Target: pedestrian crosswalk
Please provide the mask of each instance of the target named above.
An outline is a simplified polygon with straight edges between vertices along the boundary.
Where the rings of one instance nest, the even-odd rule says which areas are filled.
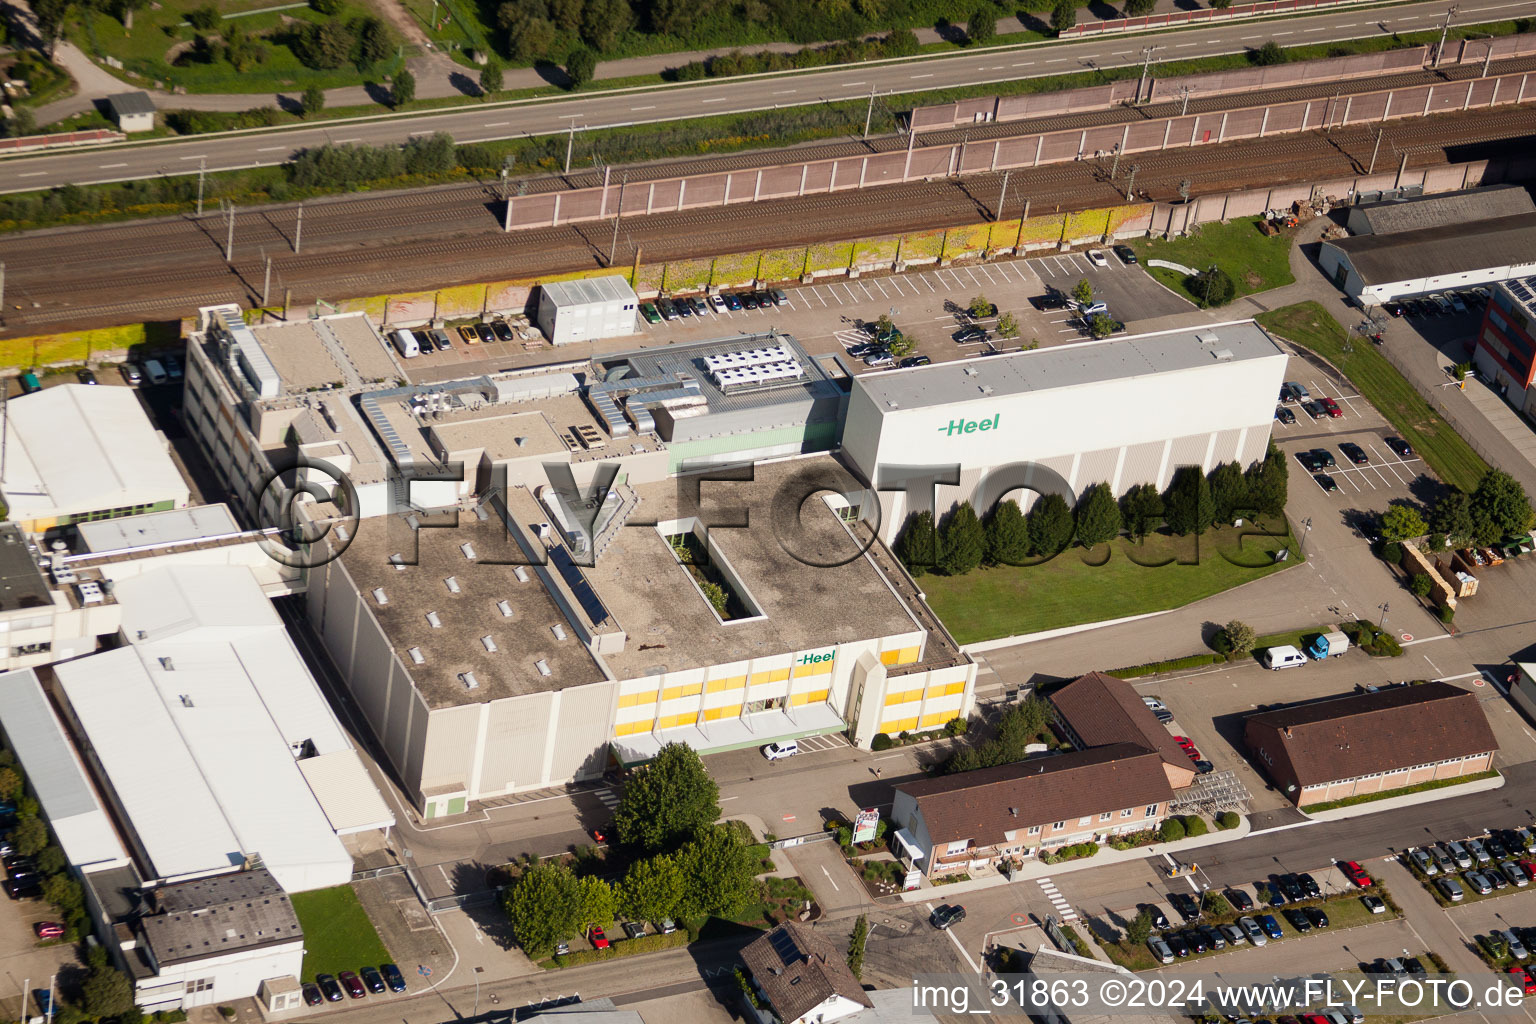
[[[620,801],[618,793],[614,789],[604,788],[596,792],[597,799],[605,805],[610,811],[617,807]]]
[[[1037,880],[1044,894],[1054,907],[1062,923],[1069,924],[1077,921],[1078,917],[1074,910],[1062,895],[1049,877],[1043,877]]]
[[[844,735],[834,733],[830,734],[802,738],[797,741],[799,748],[802,753],[828,750],[850,746]]]

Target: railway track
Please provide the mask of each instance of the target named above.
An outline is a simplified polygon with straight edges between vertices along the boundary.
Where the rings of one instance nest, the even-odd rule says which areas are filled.
[[[224,227],[219,214],[0,238],[0,260],[8,264],[8,310],[3,332],[7,336],[185,315],[212,301],[260,301],[267,255],[274,257],[269,301],[279,302],[287,289],[296,303],[588,269],[604,265],[612,235],[608,222],[533,229],[503,235],[487,184],[436,190],[432,202],[415,209],[406,194],[353,197],[305,206],[303,254],[290,252],[295,210],[256,210],[238,215],[234,264],[223,261]],[[647,262],[923,230],[988,220],[999,193],[1001,175],[982,174],[737,206],[700,208],[625,219],[620,226],[617,263],[627,266],[639,246]],[[1168,201],[1187,178],[1195,194],[1362,173],[1375,141],[1370,126],[1332,131],[1136,155],[1138,191]],[[1389,128],[1388,140],[1418,168],[1447,162],[1446,148],[1518,153],[1536,130],[1536,109],[1502,108],[1443,115]],[[1119,180],[1109,181],[1110,163],[1087,160],[1011,173],[1007,216],[1016,216],[1026,197],[1034,214],[1105,206],[1124,201],[1124,179],[1131,161],[1121,161]],[[119,302],[101,302],[103,295],[122,295]]]

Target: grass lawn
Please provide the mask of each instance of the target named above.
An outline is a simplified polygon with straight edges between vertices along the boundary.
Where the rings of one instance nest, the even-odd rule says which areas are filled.
[[[1483,772],[1446,779],[1434,780],[1406,787],[1355,796],[1348,798],[1305,806],[1300,809],[1305,813],[1323,811],[1362,804],[1427,791],[1444,788],[1495,777],[1500,773],[1495,769],[1490,769]]]
[[[349,884],[330,888],[292,894],[291,901],[303,929],[306,948],[302,971],[303,978],[310,981],[319,973],[335,974],[343,970],[356,970],[366,965],[379,965],[392,959]]]
[[[961,644],[1176,608],[1299,563],[1285,523],[1274,525],[1276,536],[1228,527],[1211,530],[1196,547],[1193,539],[1152,534],[1141,545],[1122,536],[1107,547],[1096,548],[1090,557],[1103,564],[1086,564],[1084,549],[1076,546],[1040,565],[986,567],[958,577],[927,575],[919,581],[933,609]],[[1293,553],[1288,562],[1274,563],[1273,552],[1288,545]]]
[[[1289,251],[1293,240],[1286,235],[1266,236],[1258,229],[1263,218],[1247,217],[1224,223],[1215,222],[1202,225],[1196,235],[1168,240],[1145,238],[1130,243],[1144,263],[1150,259],[1170,260],[1199,271],[1214,264],[1224,270],[1236,285],[1238,296],[1271,289],[1293,283],[1294,278],[1289,265]],[[1199,298],[1185,287],[1185,275],[1168,269],[1147,266],[1149,273],[1178,294],[1198,304]]]
[[[1399,371],[1371,343],[1354,343],[1347,354],[1344,349],[1347,333],[1318,303],[1310,301],[1261,313],[1256,319],[1264,328],[1325,358],[1346,375],[1365,398],[1381,412],[1441,480],[1470,493],[1489,467],[1458,433],[1436,413]]]

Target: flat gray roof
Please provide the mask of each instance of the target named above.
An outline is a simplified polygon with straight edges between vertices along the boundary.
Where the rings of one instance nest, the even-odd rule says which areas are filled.
[[[1374,235],[1455,225],[1512,215],[1536,212],[1536,205],[1523,185],[1501,184],[1437,194],[1395,198],[1359,204],[1353,209],[1359,211]]]
[[[22,669],[0,675],[0,717],[6,738],[26,772],[28,781],[49,818],[62,819],[99,810],[99,804],[50,707],[33,669]]]
[[[288,895],[265,868],[254,869],[178,883],[150,890],[146,895],[154,912],[141,918],[141,927],[158,963],[163,965],[224,955],[237,951],[289,943],[302,939],[303,932]]]
[[[494,511],[483,521],[472,512],[417,516],[424,527],[413,532],[401,517],[376,517],[358,521],[355,538],[342,559],[369,611],[376,617],[417,688],[431,708],[449,707],[594,683],[606,678],[532,567],[522,567],[527,581],[518,579],[515,569],[527,560]],[[541,675],[535,664],[542,659],[550,667],[550,676]],[[398,570],[389,560],[398,553],[406,564]],[[413,647],[420,652],[423,662],[417,665],[409,653]],[[477,685],[471,689],[462,677],[472,672]],[[460,546],[469,544],[476,558],[469,559]],[[505,600],[513,615],[504,615],[498,605]],[[498,650],[489,650],[481,638],[490,637]],[[381,589],[388,603],[381,604],[373,592]],[[561,640],[553,630],[558,624],[566,635]],[[435,615],[441,625],[433,626],[428,613]]]
[[[1504,267],[1529,266],[1536,262],[1536,213],[1378,235],[1361,235],[1323,243],[1342,252],[1367,286]]]
[[[118,115],[153,114],[156,108],[150,96],[144,90],[111,95],[107,99],[112,108]]]
[[[1271,337],[1254,322],[1248,320],[1061,346],[996,356],[984,356],[914,368],[858,375],[855,383],[884,411],[934,407],[1215,365],[1220,362],[1264,358],[1284,354]]]
[[[620,353],[593,360],[605,368],[627,362],[636,377],[677,379],[686,376],[697,381],[712,413],[736,412],[775,406],[817,398],[832,398],[840,395],[840,389],[816,360],[809,355],[794,336],[776,331],[771,333],[745,334],[690,344],[661,346]],[[706,357],[779,344],[790,351],[805,369],[805,378],[776,386],[736,389],[726,393],[718,388],[704,365]]]
[[[11,611],[21,608],[52,608],[51,592],[35,559],[36,555],[30,550],[24,533],[13,523],[0,524],[0,611]]]
[[[557,308],[624,299],[634,302],[637,298],[633,290],[623,277],[616,275],[574,279],[540,285],[544,294],[549,296]]]

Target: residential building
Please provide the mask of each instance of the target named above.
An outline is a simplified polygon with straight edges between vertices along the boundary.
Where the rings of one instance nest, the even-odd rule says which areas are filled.
[[[1476,695],[1449,683],[1436,681],[1383,688],[1373,693],[1349,694],[1247,716],[1245,723],[1245,743],[1256,762],[1286,798],[1301,807],[1479,773],[1490,769],[1498,746]]]
[[[760,1024],[827,1024],[852,1018],[875,1005],[847,965],[844,952],[809,926],[787,921],[750,943],[740,951],[751,984],[764,1006],[756,1011]]]
[[[1127,681],[1099,672],[1092,672],[1050,693],[1048,699],[1054,709],[1057,731],[1079,748],[1091,748],[1123,743],[1133,744],[1158,753],[1170,786],[1176,790],[1188,788],[1197,774],[1193,763]]]
[[[1381,234],[1360,235],[1321,243],[1319,266],[1342,291],[1366,308],[1400,298],[1450,289],[1466,288],[1536,274],[1536,212]]]
[[[1154,829],[1167,813],[1173,794],[1161,754],[1134,743],[1114,744],[897,784],[891,815],[903,853],[931,877],[994,867],[1000,862],[1033,856],[1043,848],[1088,842],[1102,842],[1111,836]]]
[[[28,532],[41,533],[71,524],[183,507],[189,503],[189,487],[170,456],[166,439],[151,425],[133,389],[65,383],[8,401],[1,494],[8,510],[8,518]]]
[[[542,332],[555,346],[634,334],[638,331],[638,298],[625,277],[613,274],[598,277],[569,279],[540,285],[537,321]]]
[[[1014,490],[1061,492],[1068,502],[1092,484],[1107,483],[1116,496],[1143,482],[1165,487],[1178,467],[1195,464],[1205,471],[1234,460],[1245,466],[1264,457],[1268,447],[1275,403],[1288,357],[1257,323],[1243,321],[1066,345],[855,376],[842,440],[845,457],[880,494],[880,535],[892,540],[911,513],[928,507],[940,515],[958,501],[971,501],[980,514]]]

